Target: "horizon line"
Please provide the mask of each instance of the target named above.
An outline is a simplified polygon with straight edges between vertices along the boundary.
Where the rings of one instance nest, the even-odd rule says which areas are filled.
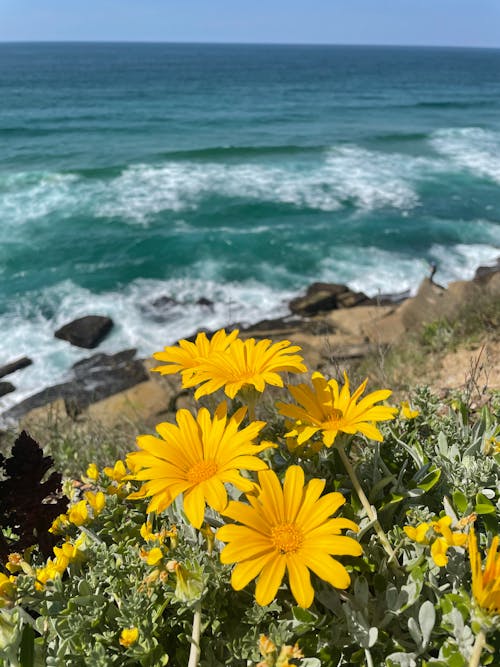
[[[7,44],[140,44],[163,45],[192,45],[215,46],[297,46],[320,47],[353,47],[392,48],[452,49],[491,50],[500,50],[500,46],[443,44],[428,44],[412,43],[408,44],[394,43],[360,43],[314,42],[274,42],[268,41],[259,42],[251,41],[221,41],[161,40],[123,39],[20,39],[0,40],[0,45]]]

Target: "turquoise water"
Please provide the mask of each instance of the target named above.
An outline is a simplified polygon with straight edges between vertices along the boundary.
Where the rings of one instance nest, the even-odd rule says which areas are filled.
[[[371,295],[415,288],[435,261],[440,282],[472,277],[476,267],[500,256],[500,50],[362,47],[135,44],[0,44],[0,363],[28,353],[37,363],[12,377],[20,392],[2,400],[4,405],[57,380],[84,352],[52,338],[55,329],[70,319],[94,312],[113,316],[117,327],[99,349],[110,351],[136,345],[144,356],[201,326],[216,327],[235,321],[250,322],[287,313],[286,301],[314,280],[342,282]],[[163,308],[153,305],[162,296],[176,300]],[[212,308],[196,303],[202,297],[213,302]]]

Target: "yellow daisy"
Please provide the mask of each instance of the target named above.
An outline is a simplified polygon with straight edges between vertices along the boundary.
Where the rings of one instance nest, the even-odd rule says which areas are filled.
[[[236,339],[230,344],[224,352],[215,352],[200,364],[189,378],[184,376],[184,387],[191,387],[201,384],[194,394],[196,399],[202,396],[213,393],[223,387],[226,395],[233,399],[241,388],[252,385],[258,392],[262,392],[267,384],[282,387],[284,382],[278,373],[285,372],[306,373],[306,369],[302,356],[295,354],[302,348],[291,345],[289,341],[284,340],[273,344],[270,339],[264,339],[257,342],[251,338],[244,341]]]
[[[500,553],[498,552],[499,542],[499,537],[495,535],[488,550],[484,568],[482,570],[481,556],[478,551],[477,544],[477,540],[473,526],[471,527],[468,544],[472,575],[472,593],[479,607],[489,614],[494,615],[500,614]]]
[[[181,372],[184,380],[189,378],[201,361],[208,359],[216,352],[224,352],[230,344],[237,338],[239,331],[235,330],[227,334],[223,328],[214,334],[210,340],[209,340],[204,332],[199,333],[196,338],[194,343],[183,339],[178,342],[178,345],[165,347],[164,351],[154,353],[153,356],[156,360],[165,362],[169,365],[164,365],[153,368],[152,370],[164,375]]]
[[[204,518],[205,502],[217,511],[223,511],[227,504],[227,494],[224,484],[229,482],[245,493],[254,488],[254,483],[240,475],[240,468],[252,471],[263,470],[268,466],[255,455],[270,446],[269,442],[258,445],[251,444],[266,423],[254,421],[238,432],[247,408],[241,408],[228,420],[226,403],[222,402],[218,407],[212,420],[208,410],[201,408],[196,418],[186,409],[179,410],[176,417],[177,425],[165,422],[156,426],[160,438],[150,435],[138,436],[137,443],[141,451],[128,454],[127,463],[134,472],[130,477],[145,482],[139,491],[127,497],[134,499],[152,496],[147,512],[160,512],[170,505],[179,494],[184,494],[184,510],[191,524],[197,528],[202,525]]]
[[[280,414],[295,420],[294,428],[286,435],[290,437],[297,437],[297,443],[301,445],[317,433],[321,431],[324,444],[330,448],[339,432],[352,434],[359,432],[374,440],[382,441],[383,437],[373,422],[394,419],[398,408],[374,405],[392,395],[390,390],[380,390],[370,393],[357,403],[366,387],[367,379],[350,395],[349,380],[344,372],[344,386],[340,389],[336,379],[327,380],[321,373],[315,371],[312,375],[312,389],[307,383],[287,387],[300,406],[281,403],[277,404]]]
[[[227,564],[237,563],[232,573],[231,584],[237,591],[243,588],[253,579],[258,576],[255,595],[258,605],[268,605],[274,598],[287,570],[291,591],[298,604],[306,608],[312,604],[314,592],[310,579],[310,570],[336,588],[345,589],[350,585],[350,577],[344,566],[331,555],[359,556],[363,552],[360,544],[353,538],[341,535],[341,529],[358,530],[358,526],[346,518],[329,518],[345,501],[344,496],[336,491],[319,498],[325,486],[325,480],[313,479],[304,486],[304,472],[298,465],[287,468],[283,488],[273,470],[259,472],[260,495],[246,494],[250,505],[242,502],[231,501],[223,514],[243,525],[227,524],[218,530],[216,536],[220,540],[228,543],[221,552],[221,562]]]

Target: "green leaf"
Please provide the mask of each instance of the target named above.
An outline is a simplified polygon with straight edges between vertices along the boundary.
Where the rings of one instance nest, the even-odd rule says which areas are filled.
[[[21,667],[34,667],[34,651],[35,633],[33,627],[27,623],[23,629],[20,646],[20,663]]]
[[[301,623],[311,624],[317,622],[317,616],[311,612],[306,609],[299,607],[293,607],[292,612],[295,619]]]
[[[466,511],[468,504],[467,498],[463,492],[458,490],[453,493],[452,497],[453,499],[453,503],[455,507],[459,512],[463,513]]]
[[[425,490],[423,491],[428,491],[436,485],[439,480],[441,476],[441,469],[437,468],[433,466],[430,470],[418,484],[418,488]]]
[[[474,509],[475,513],[480,514],[478,515],[490,514],[495,512],[495,508],[490,503],[489,505],[485,504],[476,504]]]
[[[495,512],[495,507],[485,495],[479,493],[476,495],[476,499],[475,512],[478,514],[490,514]]]

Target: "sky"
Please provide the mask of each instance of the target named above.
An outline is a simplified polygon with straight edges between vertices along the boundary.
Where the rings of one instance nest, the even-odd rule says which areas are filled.
[[[214,42],[360,44],[500,47],[500,0],[0,0],[0,41],[147,41],[170,42]]]

